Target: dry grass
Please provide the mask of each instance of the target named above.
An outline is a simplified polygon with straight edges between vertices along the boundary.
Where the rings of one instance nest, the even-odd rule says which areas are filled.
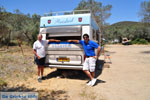
[[[13,79],[18,80],[27,80],[27,77],[32,77],[32,75],[36,73],[35,66],[33,62],[33,55],[31,55],[32,49],[25,46],[23,47],[25,48],[24,51],[25,55],[23,56],[21,52],[19,47],[15,46],[11,47],[10,46],[9,50],[3,49],[3,51],[0,51],[0,63],[1,61],[0,67],[1,71],[0,72],[0,78],[3,78],[5,80],[15,80]]]
[[[79,94],[80,95],[81,100],[97,100],[98,99],[98,100],[105,100],[103,96],[100,96],[100,93],[97,99],[97,94],[96,95],[92,88],[90,89],[90,88],[85,86]],[[92,90],[91,89],[92,89]]]
[[[34,63],[34,61],[33,56],[34,56],[32,52],[32,48],[27,46],[23,46],[24,55],[22,55],[21,49],[17,46],[12,46],[8,48],[10,49],[6,49],[6,47],[0,48],[0,84],[0,91],[19,92],[38,92],[38,100],[68,100],[69,96],[65,93],[67,92],[63,90],[46,90],[40,89],[38,90],[35,88],[28,87],[26,83],[25,82],[29,80],[27,79],[34,77],[37,73],[37,67]]]

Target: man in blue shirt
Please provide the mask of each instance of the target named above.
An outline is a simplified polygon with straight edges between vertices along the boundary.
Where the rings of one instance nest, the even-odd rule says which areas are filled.
[[[86,75],[92,80],[88,82],[87,85],[94,86],[96,82],[96,78],[93,77],[95,77],[95,73],[96,59],[98,59],[98,58],[100,54],[100,49],[101,49],[100,47],[96,42],[89,40],[89,36],[88,34],[84,34],[83,37],[84,40],[68,40],[68,42],[73,42],[78,43],[82,45],[83,45],[84,50],[85,52],[86,58],[83,65],[83,70],[86,74]],[[97,55],[95,55],[95,47],[97,50]]]

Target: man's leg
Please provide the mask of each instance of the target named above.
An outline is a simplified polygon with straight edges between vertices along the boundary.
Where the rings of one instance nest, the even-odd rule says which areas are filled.
[[[94,79],[91,74],[88,70],[83,70],[90,79],[90,81],[85,85],[91,86],[92,84],[92,80]]]
[[[37,69],[38,79],[40,76],[40,72],[41,68],[39,67],[41,67],[39,63],[39,58],[38,60],[36,56],[35,61],[36,65],[37,63]]]
[[[41,66],[41,75],[43,78],[44,67],[45,66]]]
[[[92,77],[94,78],[95,76],[95,72],[91,72]]]
[[[87,84],[88,86],[91,85],[91,81],[93,78],[90,72],[89,71],[89,58],[86,58],[84,62],[83,69],[83,70],[85,73],[90,79],[90,80]]]
[[[93,79],[90,72],[89,71],[89,58],[86,58],[83,65],[83,70],[90,79]]]
[[[93,78],[91,74],[88,70],[83,70],[90,79],[92,80]]]
[[[93,78],[91,85],[92,86],[94,86],[96,82],[97,79],[95,77],[95,71],[93,72],[91,72],[91,74]]]
[[[40,76],[41,70],[41,66],[38,66],[38,82],[41,82]]]
[[[38,66],[38,77],[40,77],[40,70],[41,70],[40,66]]]
[[[90,69],[90,73],[92,77],[91,84],[91,86],[94,86],[96,82],[97,79],[95,77],[95,72],[96,60],[95,58],[91,57],[89,61]]]
[[[41,79],[44,79],[43,75],[44,71],[45,58],[45,57],[41,59],[41,65],[42,63],[41,68]]]

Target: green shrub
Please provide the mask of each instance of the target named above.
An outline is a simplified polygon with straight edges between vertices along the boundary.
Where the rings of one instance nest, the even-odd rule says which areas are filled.
[[[0,77],[0,90],[5,86],[7,86],[7,82],[6,82],[2,79]]]
[[[131,44],[148,44],[148,41],[144,39],[136,38],[138,39],[136,39],[132,41],[131,40]]]
[[[144,39],[140,39],[139,44],[148,44],[148,41]]]

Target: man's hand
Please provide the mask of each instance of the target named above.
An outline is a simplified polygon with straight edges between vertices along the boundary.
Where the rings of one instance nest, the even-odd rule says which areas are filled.
[[[71,40],[67,40],[67,42],[71,42]]]
[[[61,40],[49,39],[49,42],[60,42]]]
[[[79,40],[67,40],[67,42],[72,42],[79,43]]]
[[[99,56],[92,56],[96,59],[98,59]]]
[[[55,42],[60,42],[62,40],[55,40]]]
[[[38,59],[40,59],[40,56],[37,56]]]

